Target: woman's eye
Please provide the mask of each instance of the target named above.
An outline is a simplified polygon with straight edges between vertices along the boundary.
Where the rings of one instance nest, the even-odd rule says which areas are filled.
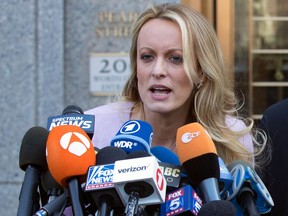
[[[144,54],[146,55],[141,55],[141,59],[145,61],[146,62],[153,60],[153,56],[152,55]]]
[[[172,56],[171,58],[170,56],[170,61],[174,63],[179,64],[183,62],[183,60],[182,56]]]

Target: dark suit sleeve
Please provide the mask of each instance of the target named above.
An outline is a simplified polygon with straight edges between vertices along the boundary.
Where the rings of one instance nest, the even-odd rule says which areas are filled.
[[[271,106],[265,111],[261,120],[259,123],[259,128],[263,129],[266,133],[268,137],[268,144],[267,151],[272,150],[271,161],[265,166],[263,166],[259,173],[260,176],[266,186],[272,197],[275,205],[271,212],[266,215],[288,215],[288,98]]]

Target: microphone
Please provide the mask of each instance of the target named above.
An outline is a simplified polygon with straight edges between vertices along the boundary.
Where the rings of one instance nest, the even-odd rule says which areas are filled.
[[[97,165],[89,167],[85,188],[85,192],[90,194],[94,201],[96,205],[101,216],[106,216],[110,215],[110,211],[113,209],[119,209],[124,207],[122,202],[114,186],[113,179],[114,165],[115,161],[124,159],[128,156],[125,151],[119,148],[111,146],[106,146],[99,151],[96,156]]]
[[[128,154],[135,151],[139,151],[143,150],[148,152],[149,153],[150,152],[150,148],[152,141],[153,129],[151,125],[147,122],[139,120],[130,120],[126,122],[125,122],[115,136],[111,141],[111,146],[114,146],[122,149]]]
[[[273,206],[274,206],[274,202],[269,192],[263,182],[258,175],[246,162],[238,160],[228,165],[228,169],[229,169],[234,179],[232,186],[229,191],[229,196],[228,194],[227,200],[232,202],[236,208],[238,214],[244,213],[250,215],[257,215],[264,214],[270,212]]]
[[[166,196],[165,203],[162,203],[160,207],[160,215],[174,215],[179,214],[192,215],[196,215],[204,202],[202,200],[193,188],[189,185],[182,185],[184,181],[180,182],[187,176],[181,172],[181,164],[179,159],[177,155],[173,152],[167,148],[162,146],[156,146],[151,148],[151,154],[155,156],[159,160],[160,160],[159,164],[160,168],[163,167],[163,173],[167,182],[167,191],[170,186],[170,191],[173,187],[173,190],[169,192]],[[178,188],[180,184],[183,187]]]
[[[169,187],[175,187],[172,189],[178,188],[179,186],[180,180],[181,180],[183,184],[183,178],[186,178],[186,174],[184,173],[181,174],[181,164],[177,155],[173,152],[167,148],[162,146],[155,146],[150,149],[151,154],[155,156],[159,161],[158,161],[160,168],[164,168],[163,169],[162,171],[164,175],[167,182],[167,189],[168,191]],[[227,197],[227,192],[231,186],[233,181],[233,177],[230,173],[228,169],[223,161],[219,156],[218,158],[220,171],[220,175],[219,184],[220,195],[222,199],[226,197]],[[181,178],[182,175],[182,180]]]
[[[33,216],[43,216],[58,215],[62,215],[62,211],[63,212],[67,202],[68,194],[65,192],[60,195],[56,197],[50,202],[49,202],[38,210]]]
[[[51,174],[49,170],[44,171],[46,172],[42,172],[41,176],[42,184],[43,188],[47,194],[48,198],[48,202],[37,211],[33,216],[48,216],[53,214],[57,212],[58,213],[60,214],[61,207],[63,211],[63,209],[66,205],[68,195],[61,193],[63,192],[63,188],[57,183]],[[60,196],[59,198],[57,197]]]
[[[36,126],[29,129],[23,137],[20,149],[19,158],[19,167],[25,172],[24,181],[23,181],[19,197],[19,204],[18,208],[17,215],[26,216],[31,216],[34,211],[33,207],[36,201],[37,191],[40,181],[40,172],[47,169],[46,157],[45,156],[46,143],[48,135],[48,131],[44,128]]]
[[[181,127],[177,130],[176,139],[176,144],[177,148],[178,156],[186,173],[190,180],[192,185],[198,186],[206,202],[209,202],[215,200],[221,200],[219,192],[219,185],[218,181],[220,177],[220,171],[218,157],[215,145],[205,129],[198,123],[191,123]]]
[[[70,105],[66,107],[65,107],[62,113],[62,115],[75,114],[84,114],[84,111],[79,106],[75,105]]]
[[[46,148],[46,156],[49,170],[56,181],[63,187],[69,187],[70,194],[74,215],[83,215],[81,203],[81,198],[79,182],[85,181],[86,174],[89,167],[90,166],[94,165],[96,160],[94,148],[90,139],[83,129],[78,126],[72,125],[60,125],[52,129],[48,137]]]
[[[180,161],[178,157],[174,152],[167,148],[163,146],[155,146],[150,149],[151,154],[155,156],[160,162],[163,162],[178,165],[182,166],[181,165]]]
[[[172,188],[173,191],[175,188],[178,188],[181,180],[181,165],[178,156],[173,152],[167,148],[162,146],[155,146],[150,149],[151,154],[155,156],[158,160],[158,163],[162,172],[163,173],[167,183],[167,190],[171,188]]]
[[[168,193],[166,197],[165,203],[161,204],[161,209],[160,214],[161,216],[174,215],[197,215],[203,204],[203,201],[194,189],[189,185],[187,185]]]
[[[62,115],[60,115],[52,116],[48,117],[47,125],[47,129],[50,131],[54,128],[61,125],[73,125],[78,126],[84,130],[88,135],[91,141],[94,133],[95,116],[93,115],[84,114],[83,110],[79,107],[75,105],[69,105],[63,110]]]
[[[48,169],[46,171],[41,174],[42,185],[44,189],[47,194],[48,198],[48,203],[52,201],[57,197],[63,192],[63,187],[59,184],[58,183],[53,177]]]
[[[115,162],[114,171],[113,181],[116,189],[122,201],[126,206],[125,211],[126,215],[132,215],[137,213],[138,209],[138,205],[144,205],[159,204],[165,201],[166,186],[167,184],[156,158],[154,156],[150,156],[146,151],[136,151],[131,153],[127,156],[126,160],[120,160]]]
[[[166,192],[174,190],[179,187],[181,179],[181,167],[180,162],[177,155],[173,152],[167,148],[163,146],[155,146],[150,149],[151,156],[152,155],[153,155],[157,158],[159,166],[164,176],[167,183]],[[149,205],[145,206],[145,212],[149,215],[158,215],[160,211],[160,204],[157,204],[153,205]]]
[[[220,195],[222,200],[227,198],[227,197],[229,193],[230,188],[232,185],[233,181],[233,177],[229,171],[227,167],[223,161],[219,156],[218,159],[220,171],[219,186]]]
[[[236,214],[236,210],[232,203],[228,202],[230,201],[220,200],[215,200],[204,204],[201,208],[197,215],[198,216],[235,216]]]

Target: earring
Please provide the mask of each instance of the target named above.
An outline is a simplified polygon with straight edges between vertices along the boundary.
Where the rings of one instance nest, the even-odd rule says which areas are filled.
[[[195,87],[199,90],[203,85],[203,82],[201,81],[202,82],[198,83],[197,87]]]

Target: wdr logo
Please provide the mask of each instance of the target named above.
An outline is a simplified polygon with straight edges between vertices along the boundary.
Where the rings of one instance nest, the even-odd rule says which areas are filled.
[[[114,142],[114,146],[120,148],[132,149],[134,145],[136,148],[137,144],[138,143],[134,143],[130,141],[120,140],[122,141],[116,141]]]

